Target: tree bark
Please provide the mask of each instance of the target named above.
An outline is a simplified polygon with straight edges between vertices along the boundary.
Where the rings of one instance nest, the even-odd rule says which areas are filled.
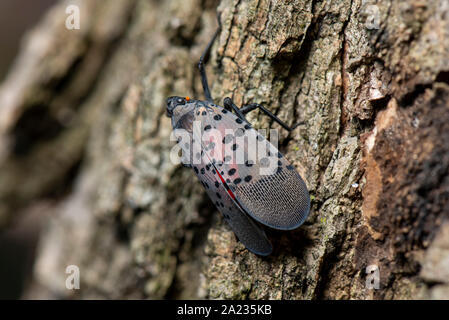
[[[449,26],[447,1],[382,1],[343,0],[327,1],[224,0],[110,1],[80,1],[81,30],[68,30],[64,27],[66,2],[58,3],[28,36],[20,55],[0,91],[0,220],[2,227],[44,202],[46,212],[34,272],[34,279],[25,296],[31,298],[190,298],[253,299],[408,299],[449,297],[449,223]],[[302,121],[306,123],[290,133],[281,131],[281,150],[303,176],[313,198],[311,213],[305,224],[296,230],[285,232],[267,230],[275,252],[265,259],[248,252],[221,218],[191,171],[171,163],[169,155],[172,147],[170,119],[165,116],[165,98],[176,95],[204,98],[196,62],[216,28],[216,11],[223,22],[207,70],[216,104],[228,95],[239,105],[255,102],[263,104],[290,125]],[[75,265],[80,268],[81,290],[66,290],[66,266]],[[256,128],[281,128],[256,112],[248,117]],[[378,290],[368,287],[368,266],[376,266],[380,279]]]

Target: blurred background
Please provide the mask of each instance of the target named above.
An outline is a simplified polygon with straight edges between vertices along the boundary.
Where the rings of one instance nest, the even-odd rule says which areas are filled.
[[[26,31],[36,23],[50,6],[56,2],[56,0],[41,0],[37,1],[23,0],[4,0],[0,2],[0,39],[1,43],[0,60],[0,80],[3,80],[13,59],[18,52],[22,37]]]
[[[212,210],[199,190],[189,191],[185,198],[199,204],[200,210],[184,208],[185,199],[173,199],[184,173],[178,174],[178,167],[166,160],[171,148],[169,119],[164,115],[167,94],[196,92],[201,85],[199,79],[193,79],[194,62],[200,54],[216,27],[216,0],[195,1],[186,8],[182,1],[114,0],[61,0],[57,1],[2,1],[0,9],[1,36],[0,93],[0,299],[31,299],[158,298],[180,296],[197,297],[198,286],[191,286],[193,278],[199,279],[200,259],[207,234],[204,230],[210,222],[201,213],[211,214]],[[67,268],[76,265],[80,271],[80,291],[67,286]],[[73,7],[79,11],[80,28],[69,28]],[[182,249],[186,251],[181,260],[178,256]],[[184,267],[178,268],[182,259]]]
[[[23,291],[30,282],[30,277],[34,260],[34,256],[40,228],[39,219],[38,215],[29,212],[29,214],[22,215],[13,221],[9,227],[0,229],[0,299],[16,299],[21,298]],[[0,3],[0,42],[1,46],[0,55],[0,82],[4,80],[20,48],[23,38],[27,31],[33,27],[42,17],[50,6],[54,4],[57,0],[41,0],[37,1],[23,0],[2,0]]]

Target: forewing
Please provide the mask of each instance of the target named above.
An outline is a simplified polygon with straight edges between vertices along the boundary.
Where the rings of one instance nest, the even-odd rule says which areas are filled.
[[[214,166],[210,163],[205,164],[203,161],[202,163],[193,165],[194,170],[204,187],[208,195],[238,238],[245,246],[248,249],[254,253],[260,255],[269,255],[272,251],[272,246],[261,227],[244,213],[238,205],[231,197],[224,185],[220,180],[219,175]]]
[[[288,161],[274,146],[247,123],[228,111],[220,107],[214,107],[207,110],[207,114],[202,112],[198,118],[201,122],[202,133],[204,134],[213,129],[220,133],[219,141],[213,141],[208,137],[202,142],[204,151],[209,159],[213,162],[226,183],[234,194],[236,202],[245,212],[258,221],[273,228],[287,230],[299,227],[307,217],[310,209],[310,197],[306,186],[302,178]]]

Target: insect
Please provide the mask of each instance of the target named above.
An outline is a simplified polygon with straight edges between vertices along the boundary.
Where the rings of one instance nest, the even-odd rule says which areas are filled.
[[[272,251],[272,246],[260,224],[276,229],[291,230],[300,226],[308,216],[310,208],[310,197],[306,186],[300,175],[282,154],[264,137],[255,130],[245,118],[245,114],[257,108],[278,123],[287,130],[291,131],[295,126],[291,128],[263,106],[255,103],[238,108],[230,98],[225,98],[222,107],[213,103],[204,66],[209,56],[211,48],[221,28],[219,20],[219,26],[202,55],[198,65],[206,101],[196,100],[186,97],[172,96],[167,99],[166,111],[171,120],[173,129],[184,133],[178,140],[178,144],[189,157],[187,166],[193,169],[206,190],[208,195],[241,242],[253,253],[264,256],[269,255]],[[259,149],[264,149],[265,153],[260,156]],[[244,137],[248,140],[239,139]]]

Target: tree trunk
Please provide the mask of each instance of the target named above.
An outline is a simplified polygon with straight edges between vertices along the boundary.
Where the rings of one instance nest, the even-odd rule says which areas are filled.
[[[26,39],[22,51],[0,91],[0,222],[4,228],[31,211],[39,211],[42,228],[32,283],[25,294],[26,298],[185,298],[260,299],[372,299],[449,298],[449,222],[449,6],[446,1],[404,1],[346,0],[324,1],[228,0],[116,1],[79,1],[81,20],[80,30],[66,30],[66,2],[56,5]],[[191,170],[171,163],[170,119],[165,116],[165,99],[173,94],[204,99],[197,67],[198,58],[217,27],[217,10],[223,25],[213,49],[207,70],[216,104],[229,95],[239,105],[255,102],[263,104],[290,125],[304,120],[304,124],[290,133],[281,131],[281,150],[303,176],[313,198],[311,213],[305,224],[295,231],[266,230],[274,246],[274,253],[264,259],[247,251],[220,217]],[[66,269],[70,264],[80,267],[80,290],[66,290]],[[281,128],[256,112],[248,117],[256,128]]]

